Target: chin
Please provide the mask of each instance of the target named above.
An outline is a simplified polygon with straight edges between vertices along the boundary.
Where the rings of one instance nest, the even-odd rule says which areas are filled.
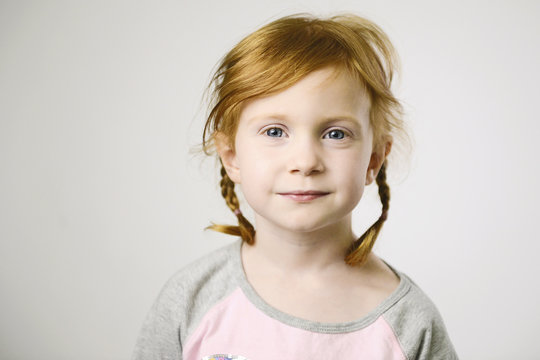
[[[289,221],[285,223],[278,223],[277,225],[286,230],[301,233],[308,233],[316,231],[324,228],[330,224],[325,221],[324,222],[320,221],[312,221],[315,219],[311,218],[311,219],[304,221],[299,220],[293,221]]]

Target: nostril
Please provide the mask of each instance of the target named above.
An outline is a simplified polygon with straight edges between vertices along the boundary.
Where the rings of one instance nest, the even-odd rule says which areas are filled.
[[[316,163],[300,165],[295,166],[291,167],[289,171],[292,173],[301,174],[305,176],[321,173],[324,171],[324,167],[322,163],[320,162],[316,162]]]

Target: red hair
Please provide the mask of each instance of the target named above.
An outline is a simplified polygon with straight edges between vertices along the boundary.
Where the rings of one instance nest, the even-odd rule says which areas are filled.
[[[327,66],[346,70],[364,86],[370,99],[370,121],[373,132],[375,146],[399,132],[403,132],[402,107],[391,91],[391,84],[397,61],[394,49],[386,34],[371,21],[354,15],[342,15],[324,19],[308,16],[292,15],[269,23],[241,40],[221,61],[209,86],[213,103],[203,131],[203,149],[206,154],[212,153],[217,133],[234,149],[234,140],[242,107],[247,100],[279,92],[293,85],[308,74]],[[380,218],[353,244],[345,260],[349,265],[361,265],[366,259],[387,216],[390,196],[390,191],[386,181],[386,161],[381,168],[376,179],[383,208]],[[228,206],[238,218],[238,226],[212,224],[208,228],[229,234],[240,236],[248,244],[254,244],[255,230],[239,209],[239,202],[234,190],[234,185],[222,167],[221,172],[222,177],[221,184],[222,194]]]

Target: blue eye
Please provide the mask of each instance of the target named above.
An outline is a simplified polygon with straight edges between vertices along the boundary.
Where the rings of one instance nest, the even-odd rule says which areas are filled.
[[[273,127],[275,128],[270,128],[266,130],[266,135],[270,137],[279,137],[283,136],[283,130],[279,128],[277,128]]]
[[[326,134],[325,137],[327,137],[331,139],[339,139],[337,140],[343,139],[345,138],[345,134],[344,131],[340,130],[332,130]]]

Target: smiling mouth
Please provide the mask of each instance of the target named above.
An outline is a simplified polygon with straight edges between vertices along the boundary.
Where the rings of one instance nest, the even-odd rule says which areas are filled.
[[[329,192],[317,191],[290,191],[292,192],[278,193],[278,194],[289,199],[299,202],[306,202],[314,200],[325,196],[329,194]]]

